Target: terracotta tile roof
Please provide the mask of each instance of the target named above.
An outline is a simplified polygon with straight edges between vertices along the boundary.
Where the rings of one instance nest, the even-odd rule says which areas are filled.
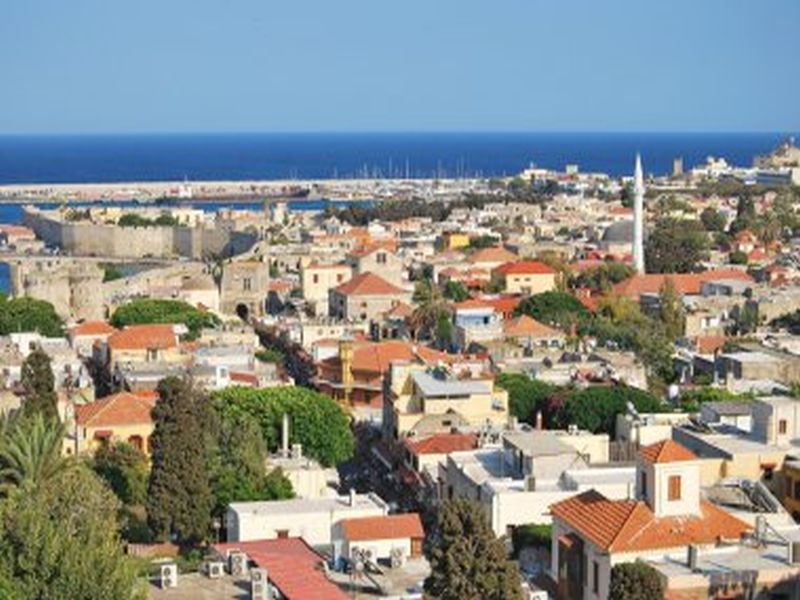
[[[223,558],[228,550],[238,550],[243,552],[260,567],[267,569],[269,579],[287,600],[348,600],[348,595],[327,579],[322,569],[323,558],[318,554],[301,538],[285,538],[287,539],[264,540],[218,544],[212,546]]]
[[[109,427],[136,424],[152,424],[151,412],[156,401],[152,398],[126,392],[121,392],[83,405],[76,405],[75,410],[76,421],[79,425],[87,427]]]
[[[494,308],[494,310],[504,315],[510,315],[516,308],[523,299],[519,296],[498,296],[493,298],[488,298],[484,297],[479,299]]]
[[[649,463],[665,463],[696,460],[697,456],[683,445],[670,439],[668,439],[644,447],[640,449],[639,454],[640,458]]]
[[[397,245],[396,239],[392,238],[387,240],[375,241],[367,244],[349,253],[352,257],[363,257],[381,249],[392,253],[396,251]]]
[[[467,260],[473,264],[486,263],[504,263],[516,261],[519,257],[514,253],[501,246],[497,246],[493,247],[489,247],[478,250],[469,256]]]
[[[504,275],[515,274],[555,274],[556,272],[553,268],[539,261],[526,260],[515,262],[508,262],[494,269],[493,271]]]
[[[257,388],[259,381],[258,376],[252,373],[232,371],[229,373],[231,381],[252,386]]]
[[[10,236],[19,237],[35,238],[35,234],[33,230],[27,227],[18,225],[8,224],[0,224],[0,231]]]
[[[96,321],[87,321],[78,324],[70,328],[70,333],[74,336],[94,336],[109,335],[117,331],[116,329],[105,321],[98,320]]]
[[[164,349],[177,347],[177,337],[174,332],[174,326],[170,324],[150,324],[146,325],[130,325],[121,331],[117,331],[108,337],[108,345],[112,350],[153,349]]]
[[[405,291],[397,287],[375,274],[370,272],[365,272],[354,277],[343,284],[335,288],[335,292],[348,296],[387,295],[405,294]]]
[[[559,331],[540,322],[527,315],[522,315],[514,319],[504,322],[503,329],[504,335],[508,337],[533,337],[550,338],[561,335]]]
[[[453,304],[456,311],[462,310],[466,310],[487,309],[494,311],[495,309],[492,305],[480,299],[469,298],[469,299]]]
[[[677,291],[682,294],[689,295],[698,295],[704,282],[722,279],[734,279],[747,282],[754,281],[745,271],[737,269],[716,269],[700,273],[674,274],[651,274],[635,275],[617,284],[613,288],[614,293],[636,299],[642,294],[649,293],[659,293],[667,278],[671,279]]]
[[[394,307],[385,313],[385,317],[398,318],[408,318],[413,314],[413,310],[411,306],[403,302],[398,302]]]
[[[473,434],[447,433],[435,434],[420,440],[409,438],[405,439],[405,444],[411,452],[418,455],[433,454],[448,454],[452,452],[470,450],[476,448],[477,444],[477,437]]]
[[[695,341],[697,351],[702,354],[712,354],[717,351],[722,349],[727,341],[727,337],[724,335],[708,335],[706,336],[698,336]]]
[[[418,513],[408,513],[391,515],[345,519],[340,522],[345,540],[353,541],[386,540],[412,538],[423,538],[425,533]]]
[[[700,514],[657,518],[645,502],[632,500],[609,500],[595,490],[589,490],[550,506],[551,514],[567,524],[584,538],[606,552],[627,552],[674,548],[697,543],[711,543],[719,539],[738,539],[751,527],[725,511],[704,500],[700,501]]]
[[[402,340],[389,340],[381,342],[368,342],[354,345],[352,371],[365,371],[377,373],[383,373],[387,371],[393,361],[412,361],[418,358],[426,362],[444,361],[454,357],[422,345],[418,345]],[[339,355],[321,361],[330,366],[340,366],[341,362]]]

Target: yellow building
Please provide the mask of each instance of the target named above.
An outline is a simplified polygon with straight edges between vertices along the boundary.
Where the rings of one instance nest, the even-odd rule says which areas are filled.
[[[470,238],[467,234],[456,232],[444,232],[441,237],[441,245],[443,250],[454,250],[467,247],[470,243]]]
[[[495,429],[504,429],[508,423],[508,393],[495,385],[493,377],[459,377],[447,367],[433,367],[409,363],[392,363],[389,396],[385,401],[384,408],[385,429],[398,439],[411,435],[423,436],[449,432],[455,429],[468,430],[478,430],[488,426]]]
[[[155,404],[155,394],[135,394],[127,392],[121,392],[86,404],[75,406],[74,454],[93,453],[101,446],[124,442],[128,443],[149,455],[151,446],[150,442],[153,431],[151,412]]]
[[[537,261],[520,261],[506,263],[492,270],[492,282],[500,286],[505,293],[531,295],[556,290],[557,271],[544,263]]]

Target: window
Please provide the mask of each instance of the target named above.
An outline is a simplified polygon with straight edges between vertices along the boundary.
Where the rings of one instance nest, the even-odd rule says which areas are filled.
[[[285,539],[289,537],[289,531],[287,530],[276,530],[276,534],[278,539]]]
[[[251,289],[251,279],[249,278],[244,278],[243,281],[243,290],[246,291],[250,291]]]
[[[582,573],[581,578],[584,588],[588,585],[588,555],[585,553],[582,554],[581,569]]]
[[[592,585],[593,593],[597,594],[599,591],[599,566],[597,562],[593,560],[593,583]]]
[[[376,256],[376,262],[379,264],[386,264],[387,260],[387,256],[386,253],[378,253]]]
[[[337,284],[342,282],[344,278],[343,274],[340,273],[336,275]]]
[[[668,500],[672,501],[681,500],[681,477],[677,475],[672,475],[674,476],[669,476],[668,483]]]
[[[314,284],[317,284],[319,281],[319,275],[317,274],[313,274],[312,280]]]
[[[794,497],[795,499],[800,500],[800,479],[794,481]]]
[[[647,497],[647,475],[644,471],[643,473],[642,471],[640,480],[641,480],[640,486],[641,488],[641,493],[643,497]]]
[[[786,434],[787,432],[787,421],[784,419],[780,419],[778,425],[779,434]]]

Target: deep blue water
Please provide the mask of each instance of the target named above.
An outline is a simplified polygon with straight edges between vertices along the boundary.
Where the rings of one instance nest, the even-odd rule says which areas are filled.
[[[221,180],[401,176],[421,177],[475,175],[487,176],[515,174],[533,162],[542,167],[562,169],[566,163],[577,163],[583,171],[602,171],[616,176],[631,172],[634,154],[641,151],[647,173],[662,174],[670,171],[673,157],[683,156],[687,168],[703,161],[707,155],[723,156],[735,165],[750,166],[753,156],[769,151],[788,134],[782,133],[458,133],[373,134],[197,134],[46,136],[0,136],[0,183],[108,182],[170,180]]]

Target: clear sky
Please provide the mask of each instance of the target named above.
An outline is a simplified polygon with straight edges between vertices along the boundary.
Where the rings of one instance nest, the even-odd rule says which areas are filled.
[[[211,131],[784,131],[800,129],[800,0],[50,0],[3,0],[0,4],[0,133]]]

